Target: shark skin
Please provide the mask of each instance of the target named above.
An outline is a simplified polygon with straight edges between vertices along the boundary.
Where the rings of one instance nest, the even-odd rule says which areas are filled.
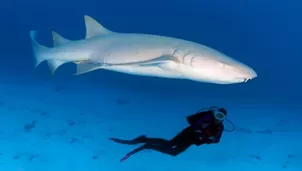
[[[207,83],[222,84],[233,84],[246,82],[257,77],[257,73],[249,66],[222,53],[209,47],[193,42],[181,39],[156,35],[136,33],[120,33],[109,30],[89,16],[85,15],[86,37],[81,40],[69,40],[61,36],[57,32],[52,32],[53,40],[53,47],[51,48],[39,44],[36,40],[37,31],[30,31],[30,35],[36,67],[43,61],[47,62],[53,74],[57,68],[66,63],[75,63],[77,67],[76,75],[87,73],[99,69],[104,69],[128,74],[178,79],[184,79]]]

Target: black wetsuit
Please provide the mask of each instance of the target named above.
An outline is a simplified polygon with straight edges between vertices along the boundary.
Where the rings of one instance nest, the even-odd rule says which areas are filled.
[[[222,123],[215,123],[214,118],[212,111],[201,112],[193,115],[188,116],[187,119],[190,125],[183,130],[179,133],[172,139],[168,140],[160,138],[149,138],[144,135],[142,135],[132,140],[123,140],[115,138],[110,139],[118,143],[132,145],[132,144],[145,143],[144,145],[135,149],[127,154],[121,161],[125,160],[134,154],[145,149],[150,149],[164,153],[169,155],[176,156],[184,151],[193,144],[198,146],[204,144],[219,143],[224,127]],[[210,124],[206,128],[202,128],[200,124]]]

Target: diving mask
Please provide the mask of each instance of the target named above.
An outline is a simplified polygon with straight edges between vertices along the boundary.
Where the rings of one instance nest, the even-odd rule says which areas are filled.
[[[217,108],[216,107],[212,107],[210,108],[214,113],[215,120],[216,119],[220,121],[223,121],[226,117],[226,115]]]
[[[217,120],[222,121],[226,118],[225,114],[221,113],[223,112],[217,111],[215,113],[214,111],[214,116]]]

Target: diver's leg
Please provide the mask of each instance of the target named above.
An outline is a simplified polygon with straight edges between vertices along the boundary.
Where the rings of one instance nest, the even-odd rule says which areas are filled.
[[[191,142],[192,130],[192,128],[191,127],[187,127],[170,140],[168,143],[162,143],[162,145],[152,146],[148,146],[150,150],[151,149],[173,156],[176,156],[183,152],[194,143],[192,142]]]
[[[161,146],[155,145],[151,145],[144,148],[146,149],[150,149],[166,154],[173,156],[176,156],[183,152],[189,147],[192,145],[190,144],[180,144],[182,145],[170,146],[164,146],[166,145]]]
[[[111,140],[117,143],[132,145],[140,143],[156,144],[160,144],[169,143],[169,140],[168,140],[161,138],[148,138],[147,136],[143,135],[140,136],[132,140],[123,140],[116,138],[108,138]]]
[[[188,127],[186,128],[179,133],[170,140],[165,139],[161,138],[151,138],[144,136],[144,141],[142,143],[152,144],[161,146],[164,145],[173,145],[171,146],[178,144],[178,142],[182,141],[182,140],[187,138],[190,133],[191,135],[191,128]]]
[[[148,144],[159,145],[162,146],[160,145],[165,145],[170,144],[170,141],[162,138],[148,138],[147,136],[145,143]]]
[[[140,143],[145,143],[147,138],[145,135],[142,135],[134,139],[130,140],[124,140],[116,138],[108,138],[111,140],[117,143],[132,145]]]
[[[154,150],[159,152],[173,156],[176,156],[183,152],[189,147],[192,145],[190,144],[184,144],[173,147],[173,146],[166,144],[168,143],[162,144],[148,144],[148,143],[144,145],[133,150],[125,155],[120,161],[122,162],[126,160],[132,156],[133,155],[143,150],[148,149]]]
[[[134,139],[130,140],[124,140],[116,138],[110,138],[108,139],[112,140],[117,143],[132,145],[140,143],[157,144],[161,145],[162,144],[168,144],[166,143],[172,144],[176,144],[183,139],[187,137],[188,133],[190,133],[192,128],[190,127],[188,127],[186,128],[175,136],[175,137],[170,140],[168,140],[161,138],[150,138],[145,135],[142,135]]]
[[[184,129],[175,136],[170,140],[170,143],[175,145],[178,144],[180,143],[178,142],[183,142],[183,140],[188,139],[191,135],[193,132],[193,130],[191,126],[188,127]]]

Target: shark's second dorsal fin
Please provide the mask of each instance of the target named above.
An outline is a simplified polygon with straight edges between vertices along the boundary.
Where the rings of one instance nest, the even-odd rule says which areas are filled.
[[[56,46],[54,47],[58,46],[71,42],[71,40],[69,40],[63,37],[57,33],[53,31],[52,32],[53,42],[53,46]]]
[[[102,36],[100,35],[109,34],[113,32],[107,29],[91,17],[87,15],[84,16],[85,21],[86,31],[86,39],[97,36]]]

